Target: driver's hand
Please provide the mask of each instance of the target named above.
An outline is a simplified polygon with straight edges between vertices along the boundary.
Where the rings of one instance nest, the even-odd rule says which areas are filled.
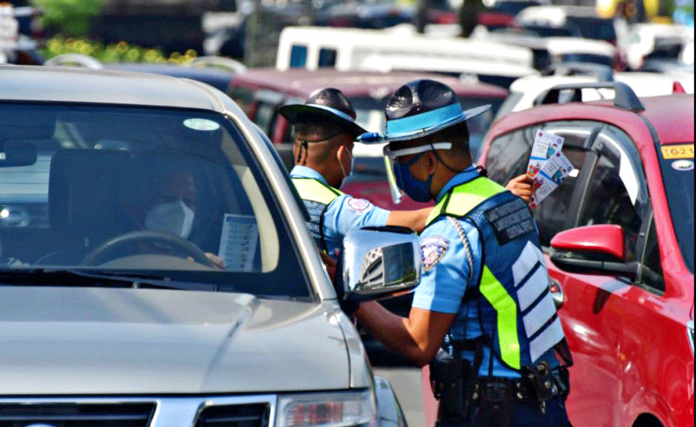
[[[205,255],[217,268],[222,269],[226,269],[226,264],[224,260],[216,255],[211,253],[205,253]]]
[[[217,268],[222,270],[226,269],[226,265],[225,261],[221,258],[211,253],[205,253],[205,255],[212,264]],[[189,256],[187,259],[190,261],[195,262],[194,258]]]

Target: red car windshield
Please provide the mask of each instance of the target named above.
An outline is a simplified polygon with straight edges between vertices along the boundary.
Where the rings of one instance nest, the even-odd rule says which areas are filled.
[[[661,158],[660,162],[666,194],[677,240],[687,268],[693,273],[694,268],[694,160],[680,159],[667,159]]]

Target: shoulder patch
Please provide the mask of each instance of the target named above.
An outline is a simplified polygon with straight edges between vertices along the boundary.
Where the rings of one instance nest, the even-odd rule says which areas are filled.
[[[449,240],[439,236],[428,236],[421,240],[422,263],[424,272],[427,272],[435,266],[442,258],[445,254],[449,246]]]
[[[358,213],[363,211],[367,209],[373,205],[367,200],[355,198],[350,197],[347,202],[348,208],[353,212]]]

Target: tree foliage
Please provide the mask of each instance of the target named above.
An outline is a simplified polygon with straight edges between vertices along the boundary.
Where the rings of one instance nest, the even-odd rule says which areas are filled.
[[[67,36],[81,36],[86,35],[89,31],[92,19],[100,13],[103,6],[104,0],[31,0],[32,6],[43,8],[42,23],[47,29],[52,30]]]

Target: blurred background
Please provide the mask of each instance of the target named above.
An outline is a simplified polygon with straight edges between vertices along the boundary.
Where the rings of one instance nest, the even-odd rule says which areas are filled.
[[[688,44],[693,51],[693,0],[338,0],[12,0],[0,3],[0,62],[39,64],[60,54],[73,53],[88,55],[103,63],[124,62],[183,63],[196,57],[213,55],[232,58],[249,67],[276,65],[276,55],[281,29],[291,26],[349,27],[367,29],[407,27],[413,32],[446,34],[456,37],[479,36],[483,33],[502,35],[509,33],[523,34],[527,37],[574,36],[607,41],[617,48],[621,69],[641,69],[646,58],[683,59],[693,62],[693,54],[682,54]],[[525,15],[523,9],[537,6],[574,6],[566,9],[541,9]]]

